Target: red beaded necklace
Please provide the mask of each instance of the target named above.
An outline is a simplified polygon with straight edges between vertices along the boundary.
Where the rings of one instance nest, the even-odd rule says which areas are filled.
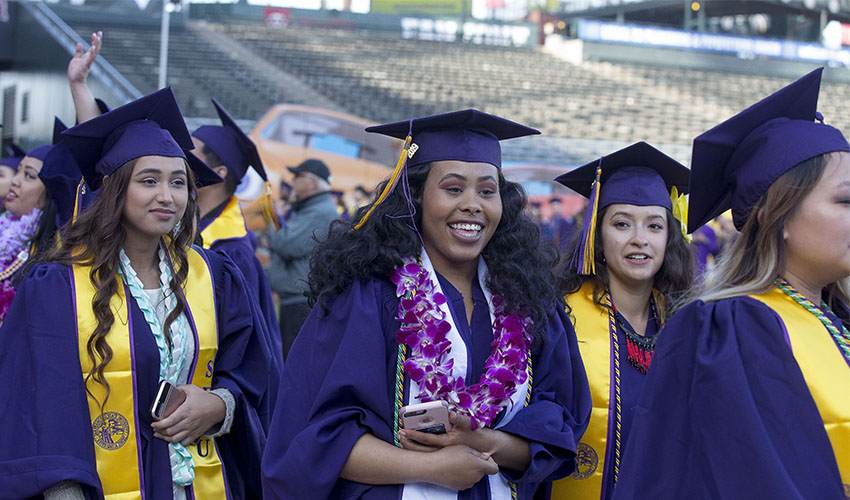
[[[638,371],[645,375],[649,369],[653,357],[658,334],[649,337],[641,336],[627,326],[622,316],[617,310],[612,300],[612,306],[614,310],[616,325],[619,330],[622,331],[626,340],[627,354],[628,354],[627,361]],[[650,299],[651,316],[657,320],[658,316],[654,296]]]

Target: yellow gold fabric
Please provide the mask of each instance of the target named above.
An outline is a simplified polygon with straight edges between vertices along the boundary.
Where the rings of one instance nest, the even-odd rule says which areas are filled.
[[[247,230],[245,220],[240,206],[236,197],[231,197],[221,214],[201,232],[204,248],[210,248],[215,242],[219,240],[240,238],[247,235]]]
[[[609,312],[595,303],[593,297],[594,280],[587,280],[579,291],[570,295],[566,299],[571,310],[581,356],[583,360],[591,391],[592,405],[591,417],[588,427],[577,448],[577,469],[571,476],[554,482],[551,499],[556,500],[568,500],[597,499],[601,498],[603,487],[602,482],[605,465],[611,393],[611,373],[612,333]]]
[[[785,326],[794,356],[820,413],[834,452],[843,483],[846,491],[850,483],[850,396],[848,385],[850,378],[850,369],[841,352],[824,326],[818,318],[777,287],[764,294],[751,296],[765,304],[777,313]]]
[[[105,338],[114,353],[103,374],[110,386],[110,394],[102,413],[101,406],[106,394],[105,387],[91,380],[87,381],[87,388],[94,396],[88,397],[98,471],[106,500],[140,500],[142,490],[137,437],[138,411],[147,411],[150,402],[136,401],[134,366],[129,311],[123,283],[117,275],[118,291],[109,302],[116,319]],[[210,389],[218,339],[213,284],[207,264],[197,250],[191,249],[188,253],[190,271],[184,289],[189,309],[187,313],[197,335],[196,346],[198,353],[194,360],[192,383],[206,390]],[[196,500],[226,499],[223,470],[213,439],[203,437],[189,448],[195,461],[195,479],[193,485]],[[91,268],[87,266],[74,266],[73,271],[77,320],[78,347],[83,377],[87,376],[93,365],[87,351],[87,341],[98,323],[91,307],[96,291],[89,277]]]

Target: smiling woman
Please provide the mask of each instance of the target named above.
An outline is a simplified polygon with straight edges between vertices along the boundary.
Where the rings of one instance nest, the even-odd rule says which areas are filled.
[[[560,268],[561,290],[565,295],[590,381],[594,412],[588,431],[579,445],[581,456],[576,472],[553,485],[553,499],[609,499],[617,481],[621,456],[630,433],[634,407],[650,367],[658,334],[668,315],[668,301],[682,295],[691,286],[693,267],[684,233],[682,215],[672,211],[677,207],[678,193],[688,191],[688,169],[648,144],[641,142],[605,156],[558,177],[557,181],[591,199],[585,224],[566,257]],[[613,426],[617,427],[618,433],[607,432]]]
[[[335,222],[327,239],[318,245],[311,259],[310,298],[315,305],[289,355],[263,464],[265,498],[457,499],[461,490],[468,499],[511,498],[528,499],[547,494],[547,481],[570,474],[575,465],[575,445],[588,421],[589,397],[573,331],[554,293],[551,258],[540,249],[538,228],[522,213],[527,200],[519,184],[506,181],[501,172],[500,140],[538,133],[533,129],[473,109],[369,128],[373,132],[410,139],[393,177],[379,186],[380,200],[357,211],[358,223]],[[400,428],[402,406],[436,400],[444,401],[450,410],[451,429],[441,436]]]
[[[0,215],[0,324],[2,324],[16,292],[17,286],[32,263],[38,256],[51,248],[55,240],[55,225],[56,203],[47,191],[40,176],[50,146],[41,146],[32,150],[21,159],[9,183],[9,188],[4,197],[4,210]]]
[[[259,498],[259,463],[263,433],[260,426],[261,400],[268,383],[268,350],[263,340],[260,313],[246,294],[242,274],[228,258],[191,246],[196,234],[196,178],[200,183],[222,181],[188,151],[193,145],[171,90],[166,88],[66,130],[62,136],[90,188],[98,189],[98,198],[62,232],[61,245],[53,249],[26,275],[1,331],[9,353],[29,352],[28,360],[0,353],[0,377],[16,376],[33,391],[15,391],[13,404],[0,407],[0,420],[7,423],[0,432],[0,473],[8,497],[83,498],[108,497],[129,492],[138,497],[185,499],[202,490],[205,498]],[[161,381],[167,381],[185,393],[185,401],[167,417],[155,420],[150,410]],[[32,368],[50,365],[49,372]]]

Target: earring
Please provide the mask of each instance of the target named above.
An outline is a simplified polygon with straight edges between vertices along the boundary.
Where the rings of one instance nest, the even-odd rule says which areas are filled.
[[[173,237],[176,238],[179,233],[181,229],[181,221],[178,220],[173,229],[172,232]]]

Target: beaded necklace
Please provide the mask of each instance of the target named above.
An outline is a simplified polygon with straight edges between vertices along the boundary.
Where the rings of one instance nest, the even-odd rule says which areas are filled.
[[[850,334],[846,326],[842,326],[842,331],[838,330],[830,319],[826,316],[822,310],[826,310],[828,313],[833,314],[826,303],[822,302],[820,307],[817,306],[799,292],[794,289],[791,284],[782,278],[776,278],[774,282],[776,286],[811,313],[817,317],[833,337],[846,360],[850,361]]]
[[[636,370],[642,374],[646,374],[649,369],[653,357],[658,336],[657,334],[650,337],[642,336],[627,326],[621,315],[612,303],[617,328],[623,332],[626,342],[628,356],[627,360]],[[657,320],[658,316],[654,294],[650,297],[651,316]]]

